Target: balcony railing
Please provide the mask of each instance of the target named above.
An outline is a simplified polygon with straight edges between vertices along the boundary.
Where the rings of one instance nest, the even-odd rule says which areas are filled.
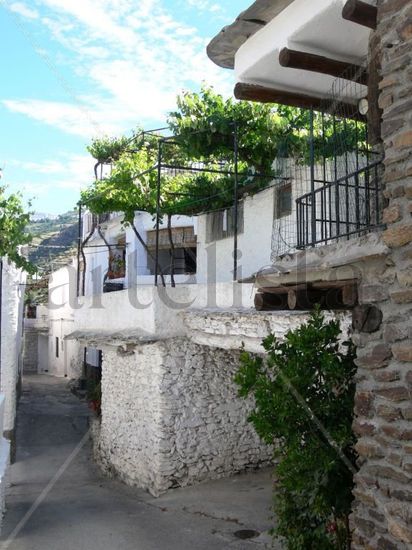
[[[297,247],[302,249],[312,246],[324,244],[337,239],[358,236],[377,228],[382,225],[382,209],[380,176],[382,160],[377,160],[358,170],[342,177],[332,182],[328,182],[306,194],[296,199],[297,223]]]

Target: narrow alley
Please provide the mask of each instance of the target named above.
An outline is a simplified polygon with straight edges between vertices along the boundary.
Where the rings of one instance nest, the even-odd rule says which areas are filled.
[[[18,411],[17,444],[16,461],[11,469],[11,483],[7,500],[7,512],[4,520],[1,548],[13,550],[88,550],[92,548],[103,550],[204,550],[263,548],[271,546],[271,539],[267,532],[270,527],[271,486],[270,471],[260,472],[202,484],[195,487],[175,490],[157,499],[138,489],[132,489],[115,480],[103,478],[91,460],[91,445],[87,436],[89,409],[69,392],[67,380],[41,375],[31,375],[24,378],[23,392]],[[253,534],[253,539],[238,538]]]

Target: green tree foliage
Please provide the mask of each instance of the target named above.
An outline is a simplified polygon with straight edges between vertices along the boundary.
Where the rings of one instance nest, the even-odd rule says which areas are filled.
[[[131,140],[125,136],[121,136],[120,138],[110,137],[104,136],[106,137],[93,139],[91,145],[87,147],[88,151],[98,162],[108,164],[117,161],[126,149]]]
[[[238,129],[239,153],[240,159],[245,161],[249,167],[253,167],[262,174],[272,174],[272,162],[278,157],[292,157],[301,161],[309,161],[309,143],[310,111],[277,104],[266,104],[225,99],[210,87],[204,85],[199,93],[185,92],[177,98],[177,110],[169,115],[168,123],[174,134],[178,136],[188,155],[200,159],[215,155],[233,159],[233,134],[235,121]],[[347,151],[353,151],[356,145],[365,144],[365,125],[352,120],[334,121],[332,116],[315,113],[314,120],[314,144],[316,158],[331,158],[335,153],[340,155]]]
[[[97,162],[95,169],[95,181],[81,196],[82,203],[94,214],[119,211],[124,213],[124,222],[132,226],[138,239],[144,244],[133,223],[135,211],[145,211],[154,215],[157,210],[158,158],[159,140],[162,148],[162,165],[185,166],[185,171],[161,169],[160,214],[168,216],[168,226],[172,215],[196,215],[212,210],[228,208],[234,204],[235,168],[234,147],[236,133],[238,148],[238,197],[255,193],[267,186],[277,175],[273,170],[273,162],[278,157],[294,157],[304,162],[308,159],[309,111],[284,106],[235,101],[231,99],[225,99],[211,88],[204,85],[199,93],[185,92],[177,98],[177,110],[169,114],[168,124],[174,139],[163,140],[158,136],[138,130],[130,137],[95,139],[88,149]],[[336,149],[336,128],[329,119],[325,121],[318,116],[315,120],[315,151],[318,155],[329,147],[331,151]],[[98,179],[98,165],[111,164],[111,174]],[[195,161],[202,166],[203,172],[189,171]]]
[[[156,163],[156,151],[151,146],[143,146],[137,151],[122,154],[114,165],[110,175],[101,180],[97,180],[87,189],[81,193],[81,201],[92,213],[101,214],[109,212],[121,212],[125,214],[124,222],[132,225],[136,211],[145,211],[154,214],[156,207],[156,195],[157,173],[154,168]]]
[[[306,161],[309,153],[309,112],[298,108],[225,99],[210,87],[203,86],[199,93],[185,91],[177,99],[177,109],[168,116],[168,125],[175,139],[172,143],[164,142],[162,150],[163,163],[175,165],[189,165],[194,161],[206,163],[205,168],[220,170],[221,174],[204,173],[200,174],[186,172],[178,175],[162,174],[162,209],[164,213],[197,214],[212,208],[223,208],[233,205],[234,140],[235,124],[238,138],[239,154],[239,175],[240,193],[255,192],[266,186],[275,176],[272,166],[276,157],[293,157]],[[133,209],[155,212],[157,173],[156,168],[159,137],[145,133],[139,128],[130,139],[125,137],[95,139],[88,149],[99,164],[110,164],[114,167],[111,175],[104,178],[103,183],[95,182],[82,196],[82,200],[92,212],[99,213],[110,210],[124,211],[127,222],[133,219]],[[331,117],[316,115],[315,120],[315,153],[318,158],[323,154],[330,156],[336,151],[341,155],[344,151],[338,150],[341,143],[347,143],[347,149],[351,151],[364,136],[351,120],[335,125]]]
[[[284,537],[290,550],[322,550],[350,548],[348,517],[351,507],[356,455],[354,448],[355,437],[352,431],[355,386],[354,379],[356,368],[354,362],[355,350],[349,342],[343,344],[339,342],[341,331],[339,321],[326,322],[322,313],[316,309],[307,322],[295,330],[289,331],[282,341],[271,335],[262,342],[268,357],[254,357],[242,352],[240,369],[236,377],[241,396],[254,395],[256,405],[249,418],[258,433],[266,443],[275,445],[275,455],[277,459],[274,505],[277,518],[275,534]]]
[[[177,98],[177,110],[169,115],[168,123],[173,133],[177,135],[188,155],[199,160],[213,156],[233,161],[233,144],[234,124],[236,123],[238,135],[239,158],[250,167],[254,167],[259,173],[272,174],[272,162],[278,156],[295,156],[302,148],[308,126],[308,112],[298,109],[279,105],[255,103],[224,98],[210,87],[203,86],[200,93],[185,92]]]
[[[0,187],[0,257],[6,257],[18,267],[23,269],[30,273],[35,273],[35,268],[20,252],[20,246],[31,243],[31,235],[27,233],[26,228],[30,220],[30,215],[24,208],[21,195],[17,193],[7,195],[4,187]]]

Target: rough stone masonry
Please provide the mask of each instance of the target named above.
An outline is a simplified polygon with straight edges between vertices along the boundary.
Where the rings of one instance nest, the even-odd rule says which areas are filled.
[[[411,325],[412,303],[412,42],[412,2],[405,0],[379,0],[378,5],[378,26],[371,38],[371,55],[378,57],[381,67],[379,104],[383,112],[382,135],[385,158],[384,191],[388,204],[384,212],[384,221],[388,225],[382,236],[390,251],[383,263],[381,273],[363,279],[362,299],[366,303],[374,305],[382,311],[383,321],[378,331],[371,333],[360,332],[355,336],[358,347],[358,370],[355,429],[359,437],[357,447],[360,457],[360,470],[356,477],[355,496],[356,500],[352,521],[354,528],[353,548],[398,550],[412,547],[412,329]]]
[[[198,345],[186,337],[162,340],[137,346],[123,353],[120,348],[104,352],[102,374],[102,422],[95,421],[94,446],[95,457],[106,473],[115,475],[128,484],[145,488],[156,496],[173,487],[183,486],[206,480],[226,477],[245,470],[269,464],[272,454],[271,448],[263,444],[246,418],[252,404],[239,398],[233,378],[239,363],[239,351],[227,350]]]

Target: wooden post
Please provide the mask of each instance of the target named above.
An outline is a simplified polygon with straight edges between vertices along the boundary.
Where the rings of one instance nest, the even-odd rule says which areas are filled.
[[[260,293],[256,293],[254,300],[255,308],[258,311],[267,311],[286,310],[288,309],[287,300],[287,294]]]
[[[375,30],[377,26],[377,7],[367,3],[360,0],[348,0],[343,8],[342,17],[347,20],[372,29]]]
[[[294,310],[308,310],[312,309],[317,304],[321,303],[322,297],[322,292],[318,290],[304,289],[306,290],[295,290],[291,289],[288,293],[288,297],[287,298],[289,309]]]

